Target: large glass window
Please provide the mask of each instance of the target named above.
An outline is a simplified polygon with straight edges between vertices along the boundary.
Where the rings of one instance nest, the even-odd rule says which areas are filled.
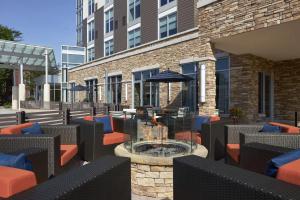
[[[95,5],[94,0],[89,0],[88,3],[88,15],[90,15],[94,13],[95,9]]]
[[[158,68],[153,70],[149,70],[140,72],[136,72],[133,74],[134,82],[134,107],[145,106],[159,106],[159,85],[158,83],[144,82],[150,77],[159,73],[159,72]]]
[[[189,107],[191,111],[195,111],[199,108],[197,108],[198,102],[198,78],[197,80],[198,74],[198,64],[196,63],[187,63],[189,64],[184,64],[180,67],[182,67],[182,73],[193,78],[193,80],[188,82],[183,82],[182,85],[182,106],[185,107]]]
[[[258,75],[258,113],[260,114],[264,114],[266,118],[267,117],[271,117],[272,115],[272,80],[271,75],[264,72],[259,72]]]
[[[160,6],[163,6],[169,3],[175,1],[173,0],[160,0]]]
[[[94,40],[95,38],[95,23],[96,22],[92,21],[88,23],[88,42],[90,42]]]
[[[98,100],[98,86],[97,88],[98,80],[96,79],[93,79],[85,81],[86,83],[87,90],[86,93],[86,100],[89,102],[97,102]]]
[[[88,57],[87,55],[88,59],[89,62],[95,60],[95,48],[93,47],[91,48],[89,48],[88,51]]]
[[[114,50],[114,45],[113,38],[112,40],[106,41],[105,44],[105,56],[108,56],[113,54]]]
[[[160,38],[164,38],[175,34],[177,33],[177,13],[173,13],[165,17],[163,17],[159,20],[160,30]]]
[[[113,23],[114,19],[113,14],[114,16],[113,12],[113,8],[105,12],[105,32],[108,33],[112,31],[113,31]]]
[[[129,21],[132,21],[140,17],[140,0],[129,0]]]
[[[140,28],[136,28],[138,29],[135,29],[129,32],[128,35],[128,44],[129,48],[132,48],[140,45],[141,43],[141,32]]]
[[[216,107],[219,111],[220,114],[228,114],[229,112],[229,88],[230,74],[229,57],[221,57],[223,58],[218,58],[216,64]]]
[[[108,103],[117,104],[121,104],[122,96],[122,76],[120,75],[121,76],[116,76],[108,77],[108,95],[107,93],[108,99]]]

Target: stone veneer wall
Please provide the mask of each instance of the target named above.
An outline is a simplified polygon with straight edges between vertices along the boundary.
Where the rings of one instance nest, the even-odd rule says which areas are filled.
[[[126,104],[131,105],[132,99],[132,88],[131,84],[132,76],[132,70],[148,66],[158,66],[161,71],[169,69],[175,71],[180,72],[181,68],[180,65],[180,61],[184,59],[195,58],[201,58],[202,56],[200,46],[200,40],[197,38],[183,42],[135,55],[122,58],[102,64],[80,70],[70,71],[69,74],[69,80],[74,81],[78,84],[85,84],[84,78],[93,77],[97,77],[100,84],[104,84],[105,68],[107,69],[109,73],[122,72],[122,81],[128,83],[128,102],[125,102],[125,84],[123,84],[122,91],[122,104]],[[203,61],[203,63],[207,64],[206,70],[207,74],[206,83],[206,102],[201,105],[200,110],[206,114],[210,115],[215,112],[215,63],[210,61]],[[171,83],[171,106],[181,106],[181,96],[180,89],[181,91],[180,83]],[[160,102],[160,106],[164,107],[167,103],[167,84],[161,83],[159,92]],[[85,95],[82,91],[79,98],[83,101]],[[102,100],[104,100],[104,88],[102,85]],[[180,37],[174,37],[171,39],[180,39]]]
[[[280,119],[294,120],[294,112],[296,111],[300,112],[300,59],[292,60],[280,62],[275,63],[274,71],[275,77],[274,89],[275,97],[275,116]]]
[[[133,163],[131,165],[131,176],[132,192],[137,195],[150,197],[162,199],[163,198],[173,199],[173,166],[153,166]]]

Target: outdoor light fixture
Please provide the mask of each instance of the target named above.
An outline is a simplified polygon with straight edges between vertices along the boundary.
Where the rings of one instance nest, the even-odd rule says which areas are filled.
[[[203,63],[200,67],[200,102],[203,103],[206,101],[206,67]]]

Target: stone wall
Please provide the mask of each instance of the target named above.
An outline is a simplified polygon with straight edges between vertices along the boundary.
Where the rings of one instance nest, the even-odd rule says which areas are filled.
[[[161,199],[173,199],[173,166],[153,166],[133,163],[131,165],[131,176],[132,192],[137,195],[151,197]]]
[[[158,66],[161,71],[168,69],[179,72],[181,71],[180,62],[181,60],[195,58],[201,58],[200,38],[196,38],[190,40],[150,51],[124,58],[117,59],[94,66],[93,66],[79,70],[71,70],[69,73],[69,79],[70,81],[74,80],[77,84],[81,84],[85,85],[84,79],[91,77],[97,77],[100,84],[104,84],[105,68],[108,70],[108,73],[121,72],[123,81],[128,83],[128,101],[125,103],[125,88],[124,83],[122,89],[122,104],[127,104],[131,106],[132,98],[132,87],[131,83],[132,77],[132,71],[135,69],[151,66]],[[207,64],[206,71],[207,72],[206,87],[207,94],[205,103],[201,105],[200,110],[208,114],[213,114],[215,111],[215,66],[214,62],[204,60],[201,63]],[[180,83],[171,83],[171,99],[170,106],[181,106],[181,92],[180,94],[181,87]],[[163,107],[167,105],[167,84],[161,82],[159,91],[160,105]],[[105,98],[104,95],[104,86],[102,85],[102,103]],[[85,97],[85,93],[81,92],[81,101]],[[172,38],[172,40],[180,39],[182,35],[181,36]],[[164,41],[160,43],[167,42]]]

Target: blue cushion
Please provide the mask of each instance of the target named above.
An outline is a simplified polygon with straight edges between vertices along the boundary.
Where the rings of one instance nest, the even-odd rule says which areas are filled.
[[[278,126],[274,126],[269,124],[265,124],[261,130],[259,131],[262,132],[277,133],[281,133],[281,128]]]
[[[282,166],[290,162],[300,159],[300,149],[299,149],[286,153],[274,158],[268,162],[268,166],[266,171],[266,175],[273,177],[276,177],[278,169]]]
[[[105,117],[101,117],[95,118],[95,121],[98,123],[102,123],[103,125],[104,132],[105,134],[110,133],[114,132],[113,131],[111,123],[111,120],[110,116],[103,116]]]
[[[30,134],[42,134],[44,133],[39,124],[38,123],[34,123],[31,127],[25,128],[21,130],[22,135],[23,134],[27,134],[25,135]]]
[[[27,170],[32,170],[32,163],[28,160],[27,159],[25,154],[23,153],[22,153],[18,155],[13,155],[0,153],[0,166],[4,166],[17,168]]]
[[[202,124],[207,123],[209,123],[210,119],[210,117],[206,116],[196,116],[194,120],[193,131],[199,131],[199,133],[202,129]]]

